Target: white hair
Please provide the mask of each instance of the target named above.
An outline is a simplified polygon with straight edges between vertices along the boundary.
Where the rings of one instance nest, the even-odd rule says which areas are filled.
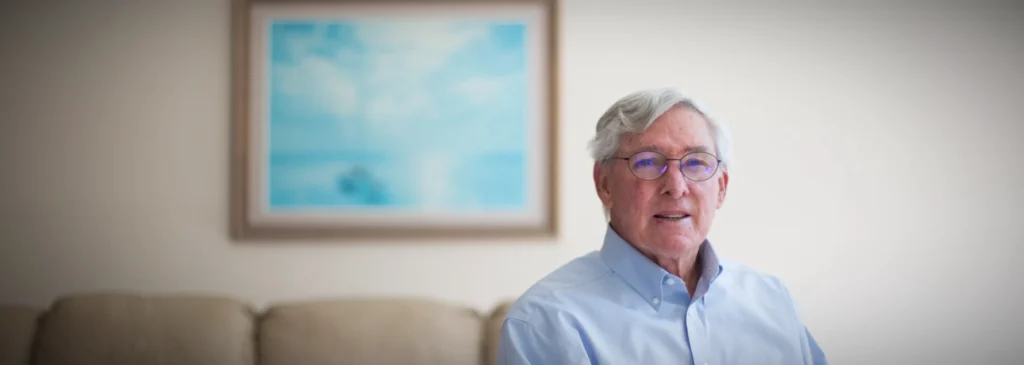
[[[669,110],[677,106],[687,107],[702,115],[706,119],[715,144],[715,154],[721,161],[719,169],[724,171],[731,167],[733,160],[731,138],[725,125],[708,115],[707,110],[699,106],[694,100],[675,88],[654,88],[635,92],[625,96],[614,103],[599,119],[596,126],[596,135],[590,143],[591,154],[595,161],[607,162],[618,150],[621,137],[623,133],[641,133],[649,128],[657,118]]]

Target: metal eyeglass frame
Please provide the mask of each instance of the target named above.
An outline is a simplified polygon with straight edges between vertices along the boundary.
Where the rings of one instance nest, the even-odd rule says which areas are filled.
[[[681,173],[687,179],[696,182],[701,182],[706,181],[714,177],[721,165],[721,159],[713,154],[706,152],[690,152],[677,159],[669,158],[662,153],[651,151],[641,151],[635,153],[629,157],[620,157],[614,156],[610,159],[617,160],[625,160],[627,162],[637,155],[644,153],[650,153],[662,156],[666,162],[665,169],[656,177],[650,179],[646,179],[638,176],[631,166],[626,166],[634,176],[641,180],[650,181],[656,180],[664,176],[668,169],[669,162],[674,161],[679,161],[678,165]],[[703,154],[713,157],[715,162],[715,168],[709,175],[707,178],[699,180],[691,178],[683,171],[683,167],[681,161],[692,155],[696,155],[697,154]]]

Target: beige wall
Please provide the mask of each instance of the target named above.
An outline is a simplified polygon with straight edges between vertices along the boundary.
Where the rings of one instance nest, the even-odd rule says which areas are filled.
[[[0,9],[0,202],[0,300],[43,305],[62,293],[106,289],[219,291],[261,304],[281,300],[350,295],[426,296],[487,309],[500,300],[518,295],[532,282],[569,259],[599,247],[603,232],[602,213],[592,190],[586,144],[597,116],[616,98],[637,88],[672,84],[696,91],[732,124],[738,160],[728,200],[712,235],[722,254],[781,277],[790,285],[812,330],[835,361],[896,363],[1024,361],[1021,349],[1009,346],[1024,342],[1021,230],[1024,115],[1024,11],[1004,5],[836,5],[717,6],[674,0],[627,2],[569,0],[564,2],[560,182],[561,238],[552,242],[494,242],[434,244],[385,243],[321,244],[298,242],[241,246],[228,240],[228,6],[225,1],[74,1],[57,8],[39,1]]]

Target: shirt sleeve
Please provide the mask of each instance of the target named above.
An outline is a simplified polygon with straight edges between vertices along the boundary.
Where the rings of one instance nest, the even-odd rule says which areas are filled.
[[[578,339],[565,336],[555,329],[539,329],[522,320],[509,318],[503,324],[500,333],[501,337],[496,361],[497,365],[529,365],[552,364],[579,365],[590,364],[589,357]]]
[[[828,362],[823,351],[819,346],[810,332],[805,326],[804,329],[806,339],[809,349],[811,360],[811,365],[827,365]]]
[[[799,307],[792,295],[787,286],[780,282],[778,282],[786,298],[789,302],[796,319],[799,323],[799,328],[803,330],[799,335],[801,339],[801,345],[803,348],[805,356],[804,362],[808,365],[828,365],[828,361],[824,353],[812,335],[810,331],[803,322]]]

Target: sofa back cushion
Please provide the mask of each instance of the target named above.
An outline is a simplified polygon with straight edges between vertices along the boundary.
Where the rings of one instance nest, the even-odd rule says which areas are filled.
[[[426,300],[374,299],[337,299],[281,304],[268,308],[260,322],[258,341],[258,353],[262,365],[341,365],[350,364],[369,365],[374,364],[433,365],[437,364],[456,365],[478,365],[484,361],[484,323],[481,315],[470,309]]]
[[[498,351],[500,347],[501,331],[503,325],[508,311],[513,303],[513,301],[507,301],[499,304],[490,314],[486,324],[486,343],[487,341],[486,351],[488,364],[496,364],[497,360]]]
[[[123,365],[150,364],[173,365],[255,365],[254,350],[253,316],[250,308],[237,301],[226,298],[175,295],[163,297],[148,297],[126,294],[96,294],[63,298],[56,301],[48,313],[43,316],[36,339],[35,365]]]
[[[42,311],[25,307],[11,306],[0,307],[0,365],[30,365],[31,350],[36,329],[37,321]]]

